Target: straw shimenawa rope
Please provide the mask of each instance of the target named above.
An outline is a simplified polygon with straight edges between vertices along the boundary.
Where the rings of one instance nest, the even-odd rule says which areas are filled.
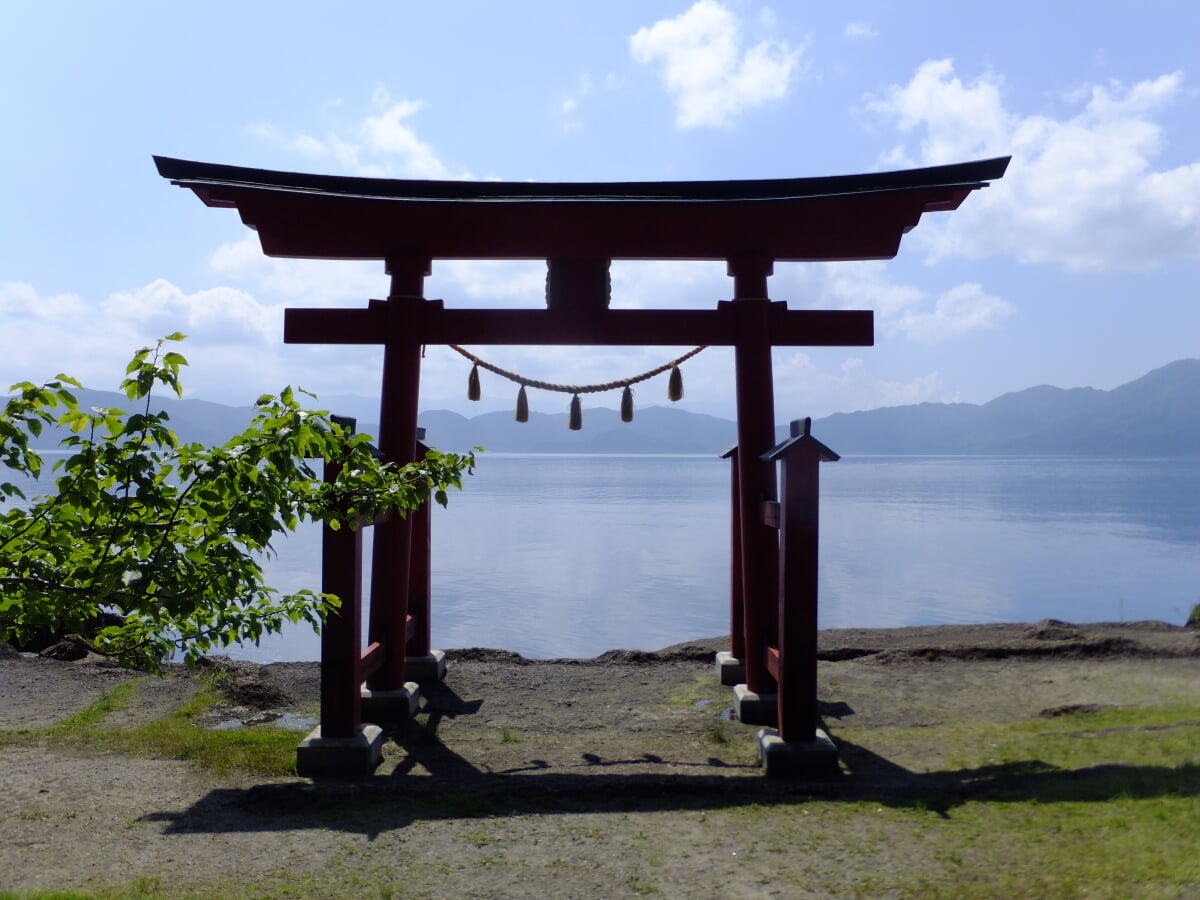
[[[677,366],[704,350],[706,346],[699,346],[671,361],[639,375],[604,383],[584,385],[561,384],[533,379],[502,368],[486,361],[455,344],[449,347],[473,363],[468,386],[468,395],[471,400],[480,400],[481,392],[478,370],[481,367],[521,386],[517,401],[516,420],[522,422],[528,421],[528,405],[525,387],[531,387],[544,390],[573,394],[568,425],[571,430],[579,430],[581,426],[580,394],[602,392],[623,388],[621,407],[621,420],[627,422],[632,421],[633,411],[631,386],[670,370],[668,397],[673,403],[683,397],[682,377]]]

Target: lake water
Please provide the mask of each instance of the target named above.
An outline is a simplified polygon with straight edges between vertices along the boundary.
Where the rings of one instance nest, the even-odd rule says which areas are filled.
[[[1009,457],[852,457],[822,466],[820,627],[882,627],[921,624],[1028,621],[1051,617],[1072,621],[1159,619],[1181,624],[1200,597],[1200,460],[1112,460]],[[484,454],[462,493],[452,493],[449,509],[435,509],[433,529],[433,638],[435,647],[490,646],[538,657],[588,657],[613,648],[648,649],[728,632],[729,463],[712,457]],[[280,590],[316,585],[319,536],[315,528],[290,539],[268,571]],[[245,659],[317,659],[319,640],[298,629],[236,652]]]
[[[1181,624],[1200,597],[1200,460],[1114,460],[1008,457],[847,457],[821,467],[820,625],[825,628],[1039,620],[1048,616],[1074,622],[1158,619]],[[711,456],[535,455],[484,453],[462,492],[452,492],[449,508],[433,510],[433,638],[435,648],[485,646],[513,650],[531,657],[588,657],[612,648],[649,649],[728,632],[729,532],[729,463]],[[319,587],[320,533],[311,525],[282,544],[267,569],[269,583],[283,591]],[[310,630],[295,628],[231,654],[260,661],[319,659],[319,640]]]

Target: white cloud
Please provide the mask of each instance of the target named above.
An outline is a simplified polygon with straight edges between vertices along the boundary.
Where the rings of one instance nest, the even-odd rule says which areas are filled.
[[[908,310],[901,315],[897,324],[898,329],[916,341],[924,343],[941,343],[973,332],[996,328],[1014,312],[1012,305],[1002,299],[986,293],[976,283],[964,283],[938,296],[933,311]]]
[[[689,9],[675,18],[660,20],[653,25],[639,29],[630,39],[630,52],[635,61],[642,64],[661,63],[666,89],[676,102],[676,125],[680,128],[703,126],[727,127],[739,113],[785,97],[803,50],[790,48],[787,43],[764,40],[743,51],[740,21],[726,6],[716,0],[699,0]]]
[[[538,308],[545,306],[546,263],[539,260],[440,260],[435,262],[426,289],[426,296],[442,297],[450,307],[493,306]]]
[[[303,155],[315,158],[322,156],[327,152],[326,146],[318,139],[309,135],[299,135],[291,141],[289,146],[297,152]]]
[[[1172,258],[1200,256],[1200,161],[1156,172],[1152,163],[1161,150],[1162,130],[1155,117],[1183,95],[1182,75],[1177,72],[1127,86],[1116,82],[1085,87],[1063,98],[1073,111],[1060,119],[1045,115],[1018,115],[1005,107],[1002,79],[989,73],[969,82],[955,76],[951,59],[925,62],[906,85],[893,85],[880,96],[867,98],[867,109],[920,138],[915,149],[905,142],[884,155],[889,165],[941,164],[1012,153],[1013,159],[1006,177],[971,198],[953,215],[923,223],[912,239],[929,250],[932,259],[1007,253],[1024,262],[1060,264],[1071,269],[1101,269],[1152,265]]]
[[[780,423],[802,416],[821,417],[832,413],[929,402],[945,402],[950,399],[940,374],[935,371],[918,376],[906,382],[878,377],[872,373],[862,357],[848,357],[837,367],[830,369],[819,367],[806,352],[794,350],[776,351],[775,370],[775,387],[777,418]]]
[[[375,261],[330,261],[268,258],[264,255],[255,232],[247,232],[240,240],[220,246],[211,256],[210,265],[214,271],[228,278],[253,284],[258,291],[285,300],[290,304],[330,306],[358,303],[363,304],[369,299],[386,297],[389,287],[383,263]]]
[[[0,307],[7,318],[20,314],[17,304],[54,313],[24,318],[19,341],[8,342],[0,362],[0,378],[7,384],[20,380],[40,381],[64,370],[91,388],[114,390],[118,385],[127,362],[138,348],[148,346],[163,335],[180,330],[190,336],[181,349],[195,365],[183,376],[185,387],[214,399],[248,404],[256,394],[282,386],[275,363],[279,355],[282,309],[261,304],[247,293],[225,286],[189,294],[165,279],[157,279],[139,288],[115,293],[102,302],[90,303],[71,295],[40,297],[30,285],[0,286]]]
[[[965,84],[953,74],[952,59],[924,62],[909,83],[903,87],[891,86],[882,98],[868,98],[867,109],[893,120],[902,132],[924,129],[919,151],[920,163],[926,165],[948,164],[983,156],[1005,155],[1010,152],[1016,119],[1004,110],[1001,98],[1002,78],[988,73],[971,83]],[[892,154],[899,156],[908,152],[905,148]],[[914,164],[910,158],[903,157],[908,165]]]
[[[390,169],[390,164],[394,159],[404,176],[428,179],[443,179],[449,177],[446,167],[437,157],[431,146],[418,138],[413,130],[402,121],[418,112],[422,106],[421,102],[404,100],[394,103],[386,92],[377,92],[375,103],[385,108],[378,115],[366,117],[362,129],[368,151],[387,160],[384,167]]]
[[[823,263],[798,266],[777,265],[777,275],[787,277],[790,271],[801,278],[803,286],[794,289],[796,295],[804,297],[809,308],[873,309],[884,322],[893,321],[904,312],[921,304],[926,296],[923,291],[910,285],[897,284],[887,278],[886,264],[882,262],[857,262],[853,263]],[[775,281],[783,282],[778,276]]]
[[[27,283],[9,282],[0,282],[0,315],[15,320],[40,319],[61,321],[79,316],[84,310],[83,302],[77,295],[64,293],[45,297],[39,296],[33,286]]]
[[[941,343],[999,327],[1013,314],[1014,308],[1008,301],[985,292],[980,285],[972,283],[959,284],[933,296],[924,289],[890,280],[886,262],[868,261],[809,264],[777,264],[772,296],[791,299],[791,307],[797,307],[796,298],[804,298],[804,306],[827,309],[871,309],[875,311],[877,334],[887,339],[902,337],[923,344]]]
[[[616,309],[655,308],[714,308],[719,300],[729,299],[732,293],[732,280],[726,275],[726,264],[722,262],[674,261],[661,260],[657,261],[618,261],[612,265],[612,307]]]
[[[564,132],[576,132],[582,130],[583,124],[579,117],[580,106],[583,100],[592,93],[594,86],[593,80],[590,73],[584,73],[579,79],[574,89],[559,102],[559,111],[563,118],[562,128]]]
[[[282,306],[263,305],[245,291],[228,287],[218,287],[189,294],[161,277],[136,290],[113,293],[104,304],[104,312],[113,319],[126,321],[140,330],[155,333],[183,330],[199,342],[213,342],[223,344],[263,343],[280,340],[282,335]]]
[[[331,131],[322,138],[304,132],[290,137],[274,124],[263,122],[250,124],[247,130],[256,137],[313,160],[328,159],[343,169],[362,176],[431,179],[471,178],[468,172],[452,173],[431,145],[419,137],[409,122],[424,106],[423,101],[406,99],[394,100],[386,89],[378,88],[371,98],[371,112],[349,128],[348,134]]]
[[[844,31],[844,37],[851,39],[864,39],[873,38],[878,36],[878,31],[868,24],[859,22],[853,22],[846,25]]]

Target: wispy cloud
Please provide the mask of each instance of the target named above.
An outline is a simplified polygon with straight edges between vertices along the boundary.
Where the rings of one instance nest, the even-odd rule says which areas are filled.
[[[1004,299],[986,293],[978,283],[963,283],[939,295],[932,310],[908,310],[901,315],[896,324],[898,329],[915,341],[928,344],[941,343],[978,331],[996,328],[1014,313],[1014,307]]]
[[[744,50],[741,21],[729,8],[715,0],[700,0],[681,15],[639,29],[630,39],[630,52],[635,61],[642,64],[660,64],[666,89],[676,104],[676,126],[682,129],[702,126],[727,127],[742,112],[784,98],[798,67],[803,48],[793,49],[787,43],[764,40]],[[773,16],[760,17],[760,24],[774,24]]]
[[[775,368],[775,381],[780,421],[802,415],[824,416],[836,411],[851,411],[926,402],[944,402],[955,399],[949,395],[942,377],[936,370],[915,376],[907,381],[885,378],[873,373],[867,361],[857,356],[849,357],[836,367],[826,368],[817,365],[807,352],[796,350],[780,353]]]
[[[986,291],[977,283],[963,283],[935,292],[899,282],[890,277],[887,263],[879,261],[805,264],[800,266],[777,266],[773,296],[785,297],[791,295],[808,297],[816,308],[845,309],[872,309],[876,313],[878,334],[889,339],[904,338],[920,344],[939,344],[1002,327],[1015,311],[1013,304]]]
[[[877,30],[868,24],[860,22],[851,22],[846,25],[844,29],[844,36],[849,39],[868,39],[878,37],[879,34]]]
[[[250,133],[289,152],[303,156],[310,160],[328,160],[344,170],[363,176],[432,179],[471,178],[470,172],[452,171],[429,142],[420,137],[411,122],[424,107],[424,101],[404,98],[396,99],[383,87],[374,92],[367,114],[343,131],[332,130],[321,136],[303,132],[291,135],[270,122],[256,122],[247,127]]]

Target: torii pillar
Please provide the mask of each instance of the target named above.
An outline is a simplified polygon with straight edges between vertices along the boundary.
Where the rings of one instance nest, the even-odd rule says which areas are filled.
[[[762,257],[740,257],[727,261],[728,274],[733,277],[737,328],[735,354],[737,429],[737,480],[738,508],[730,510],[739,536],[745,677],[748,689],[757,693],[770,693],[775,683],[765,665],[765,649],[775,635],[769,600],[775,593],[778,564],[778,543],[774,531],[762,523],[761,503],[775,501],[777,493],[775,466],[761,459],[775,444],[774,398],[767,279],[773,270],[773,260]]]

